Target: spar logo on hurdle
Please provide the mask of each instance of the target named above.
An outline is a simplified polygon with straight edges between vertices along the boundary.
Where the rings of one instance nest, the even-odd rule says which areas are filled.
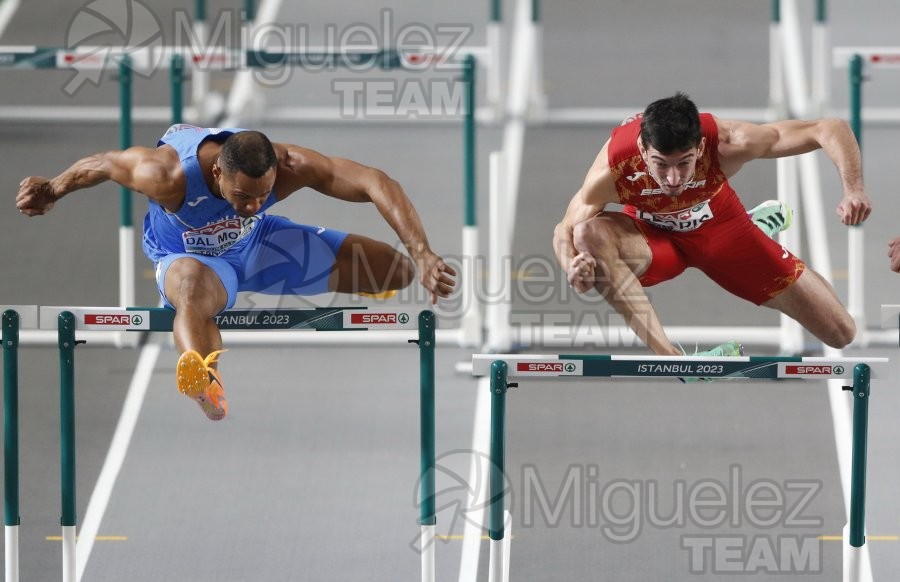
[[[113,326],[140,326],[143,322],[143,317],[140,315],[118,314],[85,314],[85,323],[88,325]]]
[[[145,312],[105,311],[84,311],[78,314],[81,318],[80,324],[83,329],[90,330],[124,331],[131,330],[150,330],[149,313]]]
[[[810,378],[821,377],[826,377],[830,378],[839,377],[849,377],[853,372],[843,365],[837,364],[799,363],[801,364],[784,364],[780,366],[778,377],[789,378],[806,377]]]
[[[389,326],[404,325],[410,323],[410,318],[408,314],[403,312],[364,312],[360,313],[350,313],[350,325],[373,326]]]
[[[553,360],[539,361],[525,361],[517,362],[515,370],[518,375],[531,375],[538,376],[542,375],[553,376],[582,375],[582,362],[577,361]]]

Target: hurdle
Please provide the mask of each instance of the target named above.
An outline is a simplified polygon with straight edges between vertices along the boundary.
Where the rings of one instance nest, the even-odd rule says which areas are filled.
[[[707,358],[611,355],[535,355],[475,354],[472,361],[473,376],[489,376],[492,406],[491,419],[489,518],[490,553],[489,580],[493,582],[507,582],[509,571],[509,538],[505,535],[504,512],[505,430],[506,395],[509,388],[519,386],[506,380],[510,377],[541,378],[589,377],[606,378],[662,378],[699,377],[716,379],[809,380],[838,379],[853,384],[843,388],[853,393],[853,421],[851,491],[848,523],[844,531],[843,582],[862,582],[869,569],[865,547],[865,490],[870,378],[887,378],[888,358],[769,357],[711,357]]]
[[[849,121],[861,150],[863,146],[863,82],[874,77],[865,75],[869,72],[900,69],[900,47],[854,47],[834,47],[832,65],[836,69],[847,69],[849,92]],[[860,314],[857,320],[865,324],[863,308],[864,302],[864,292],[862,275],[865,251],[864,244],[864,230],[857,228],[850,231],[851,235],[848,248],[848,265],[851,284],[849,291],[849,306],[851,314]],[[893,343],[894,336],[893,332],[880,332],[866,329],[866,341],[880,345]],[[867,110],[867,119],[885,121],[892,113],[895,121],[900,119],[895,108],[875,111]],[[882,316],[882,328],[885,320]]]
[[[5,581],[10,582],[18,582],[19,522],[19,488],[18,477],[19,473],[18,420],[18,361],[19,331],[21,327],[36,327],[38,322],[37,306],[18,306],[14,309],[6,309],[2,315],[2,342],[4,358],[4,490],[4,513],[6,558],[5,563]]]
[[[18,528],[20,523],[18,497],[18,389],[17,356],[20,328],[56,329],[60,359],[60,376],[61,426],[60,430],[62,534],[63,544],[63,582],[75,582],[81,578],[76,566],[75,451],[75,347],[85,341],[76,340],[76,332],[98,330],[136,332],[171,332],[176,312],[170,309],[137,307],[129,308],[18,306],[5,309],[2,314],[2,337],[4,356],[4,468],[6,582],[18,582],[19,562]],[[436,318],[431,310],[422,310],[416,315],[401,309],[370,309],[364,306],[303,309],[238,309],[226,311],[216,317],[217,326],[224,330],[294,330],[327,332],[385,330],[398,333],[395,339],[407,339],[403,331],[417,331],[416,338],[406,340],[418,346],[420,377],[420,429],[419,522],[421,530],[421,582],[435,582],[435,391],[434,387],[435,369]],[[94,540],[82,540],[89,548]]]

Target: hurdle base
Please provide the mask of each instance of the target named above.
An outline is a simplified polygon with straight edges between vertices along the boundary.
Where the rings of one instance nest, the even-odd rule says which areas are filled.
[[[19,578],[19,526],[5,526],[5,576],[4,580],[7,582],[18,582]]]
[[[421,547],[421,578],[422,582],[435,582],[435,525],[421,525],[421,535],[420,539]]]
[[[76,526],[62,526],[62,566],[63,582],[76,582]]]
[[[503,566],[505,559],[503,552],[505,544],[503,539],[497,540],[491,539],[490,544],[489,575],[489,582],[507,582],[504,578],[504,571]]]
[[[508,582],[509,578],[512,531],[512,519],[510,511],[506,510],[504,512],[505,535],[502,541],[503,551],[503,558],[502,562],[503,574],[503,581]]]
[[[850,545],[849,524],[846,524],[843,529],[843,576],[842,578],[843,582],[872,582],[873,578],[870,556],[865,544],[859,547],[854,547]]]

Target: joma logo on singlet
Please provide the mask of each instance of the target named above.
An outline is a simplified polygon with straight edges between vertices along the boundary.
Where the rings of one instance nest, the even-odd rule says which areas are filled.
[[[703,188],[706,184],[706,179],[702,180],[688,182],[685,186],[685,190],[689,189],[698,188]],[[643,189],[640,194],[642,196],[658,195],[663,193],[662,189],[657,188],[655,189]]]

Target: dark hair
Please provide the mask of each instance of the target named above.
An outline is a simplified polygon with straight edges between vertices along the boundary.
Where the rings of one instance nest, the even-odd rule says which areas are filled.
[[[645,148],[654,148],[664,155],[685,151],[698,146],[702,137],[701,127],[698,109],[688,96],[679,91],[676,95],[655,101],[648,106],[643,113],[641,125],[641,139]]]
[[[263,133],[256,131],[243,131],[232,134],[224,141],[219,156],[219,166],[224,172],[229,173],[236,171],[240,172],[251,178],[259,178],[276,165],[277,161],[275,152],[272,143]]]

